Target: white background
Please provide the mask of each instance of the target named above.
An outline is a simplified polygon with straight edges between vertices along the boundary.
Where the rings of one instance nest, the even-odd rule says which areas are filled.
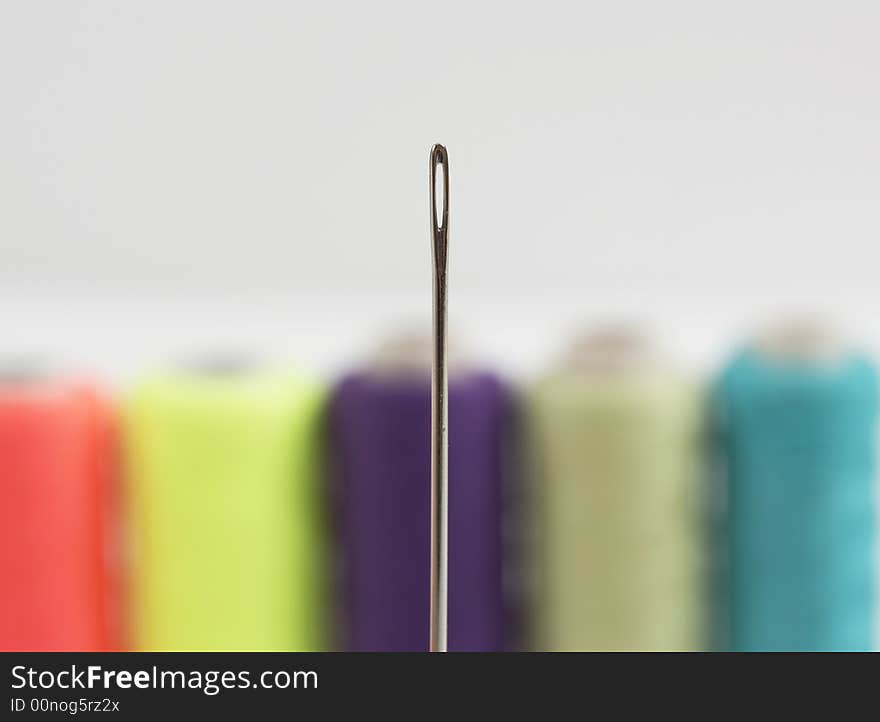
[[[452,326],[472,353],[520,377],[545,368],[575,327],[608,318],[644,321],[681,359],[707,370],[756,322],[791,311],[821,312],[876,349],[880,341],[880,2],[858,1],[614,2],[189,2],[87,2],[6,0],[0,7],[0,356],[44,356],[124,380],[155,363],[212,348],[299,359],[329,375],[356,361],[385,330],[429,318],[430,284],[427,203],[427,148],[436,140],[449,146],[452,170]]]

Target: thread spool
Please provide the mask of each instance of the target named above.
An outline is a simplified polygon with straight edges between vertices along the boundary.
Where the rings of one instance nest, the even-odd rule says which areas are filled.
[[[324,393],[318,384],[302,374],[224,363],[152,376],[138,385],[129,402],[127,417],[127,461],[133,512],[135,571],[133,593],[136,647],[145,650],[187,650],[294,651],[322,649],[326,643],[323,616],[325,567],[319,461],[319,433]]]
[[[815,322],[797,321],[769,329],[728,364],[715,388],[715,409],[726,482],[727,602],[729,648],[741,651],[792,651],[867,650],[872,647],[875,519],[873,488],[877,402],[876,373],[869,362]]]
[[[2,374],[0,385],[0,573],[3,589],[0,599],[0,651],[109,651],[121,645],[118,528],[119,519],[113,465],[113,433],[111,412],[97,390],[88,383],[63,380],[20,369]]]
[[[541,380],[530,392],[528,425],[533,462],[532,505],[537,514],[536,529],[534,647],[549,650],[688,650],[700,648],[704,638],[697,467],[698,463],[699,402],[696,388],[677,373],[665,368],[648,338],[627,327],[610,327],[579,339],[562,369]]]
[[[347,651],[426,651],[428,647],[429,578],[430,374],[430,343],[411,336],[386,344],[367,368],[342,378],[333,395],[330,413],[334,492],[340,541],[342,634]],[[500,651],[505,645],[507,610],[503,586],[502,499],[504,493],[501,455],[509,398],[503,385],[493,373],[463,370],[453,361],[449,387],[450,440],[449,451],[449,651]]]

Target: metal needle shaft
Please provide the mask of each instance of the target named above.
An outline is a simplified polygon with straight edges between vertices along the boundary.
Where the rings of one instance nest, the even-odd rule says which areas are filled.
[[[448,426],[447,323],[447,290],[449,215],[449,169],[447,152],[444,146],[436,144],[431,149],[429,175],[433,270],[433,323],[431,481],[430,617],[430,652],[447,652],[448,594]],[[442,199],[437,198],[438,170],[442,170]]]

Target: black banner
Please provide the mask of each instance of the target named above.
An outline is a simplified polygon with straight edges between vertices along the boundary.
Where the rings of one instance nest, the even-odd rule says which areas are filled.
[[[112,715],[116,719],[182,715],[241,714],[354,712],[357,716],[394,711],[418,715],[441,712],[452,717],[488,703],[494,711],[516,711],[523,702],[539,703],[548,708],[563,708],[568,704],[610,705],[617,713],[649,704],[677,704],[697,693],[706,694],[713,688],[723,693],[730,679],[721,673],[734,663],[738,685],[748,684],[753,694],[768,682],[763,663],[741,663],[745,658],[757,662],[762,655],[539,654],[432,654],[252,653],[116,653],[110,654],[2,653],[5,682],[4,718],[12,719],[51,713],[71,716]],[[774,683],[776,692],[781,691],[778,678]]]

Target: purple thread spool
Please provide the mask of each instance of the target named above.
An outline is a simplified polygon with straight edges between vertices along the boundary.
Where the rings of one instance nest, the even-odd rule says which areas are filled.
[[[353,651],[424,651],[428,650],[429,570],[430,388],[428,375],[398,370],[394,373],[368,372],[351,374],[339,384],[330,405],[331,458],[342,567],[343,648]],[[469,373],[451,376],[449,395],[450,433],[449,462],[449,651],[497,651],[504,648],[507,616],[503,590],[502,508],[503,500],[502,447],[510,400],[499,378],[487,373]]]

